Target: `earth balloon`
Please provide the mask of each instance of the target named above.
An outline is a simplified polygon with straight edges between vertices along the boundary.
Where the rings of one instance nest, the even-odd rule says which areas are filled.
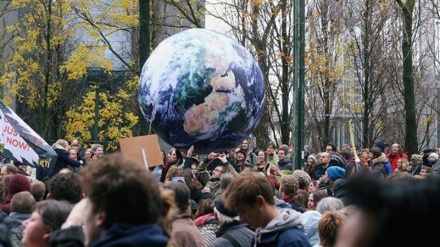
[[[204,29],[190,29],[173,35],[162,41],[152,53],[142,68],[138,98],[142,114],[149,123],[151,128],[166,142],[171,146],[185,150],[194,144],[194,152],[199,154],[227,150],[237,147],[254,129],[262,116],[264,106],[265,84],[261,70],[256,60],[244,47],[234,40],[220,33]]]

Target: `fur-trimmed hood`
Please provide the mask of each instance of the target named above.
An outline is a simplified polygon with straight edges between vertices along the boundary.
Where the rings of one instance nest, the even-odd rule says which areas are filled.
[[[372,159],[372,165],[376,165],[375,164],[388,162],[388,160],[385,154],[383,153],[382,152],[381,156],[378,157],[374,159]]]

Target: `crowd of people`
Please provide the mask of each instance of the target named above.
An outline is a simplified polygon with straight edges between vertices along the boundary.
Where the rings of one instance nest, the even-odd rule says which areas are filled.
[[[355,153],[350,145],[345,144],[338,148],[330,142],[322,152],[308,155],[301,168],[295,169],[292,150],[286,145],[267,144],[265,149],[251,148],[248,140],[244,140],[237,149],[223,152],[213,152],[203,157],[195,155],[193,146],[184,152],[173,147],[168,153],[162,151],[163,164],[147,169],[142,165],[118,152],[104,154],[102,145],[92,145],[91,149],[82,150],[77,139],[70,142],[61,139],[52,144],[59,157],[51,173],[42,181],[36,180],[24,164],[2,160],[0,186],[0,218],[3,223],[0,228],[0,242],[5,246],[94,246],[160,246],[195,247],[280,246],[284,247],[309,246],[440,246],[440,240],[435,236],[436,227],[426,227],[440,218],[440,173],[439,149],[427,149],[421,154],[408,156],[397,142],[390,146],[379,140],[372,146]]]

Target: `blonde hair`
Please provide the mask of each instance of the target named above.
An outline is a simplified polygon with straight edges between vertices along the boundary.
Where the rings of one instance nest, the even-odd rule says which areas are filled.
[[[408,159],[404,158],[399,158],[398,161],[402,162],[399,164],[401,165],[397,167],[397,170],[400,171],[408,171],[409,169],[409,163]]]
[[[168,171],[166,175],[164,183],[165,183],[172,180],[173,177],[177,175],[180,171],[181,170],[177,167],[179,166],[171,166]]]
[[[69,144],[66,140],[62,139],[58,139],[54,144],[55,145],[59,145],[63,147],[64,148],[68,147],[69,145]]]

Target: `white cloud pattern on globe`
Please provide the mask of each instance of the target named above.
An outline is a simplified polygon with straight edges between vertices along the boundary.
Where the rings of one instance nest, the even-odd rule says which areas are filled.
[[[190,29],[176,34],[162,41],[149,57],[142,69],[138,99],[142,113],[153,129],[161,138],[173,147],[184,149],[188,149],[191,145],[195,145],[195,153],[207,153],[213,151],[220,151],[234,148],[251,133],[258,123],[263,112],[265,86],[263,76],[256,60],[246,49],[233,39],[214,31],[203,29]]]

